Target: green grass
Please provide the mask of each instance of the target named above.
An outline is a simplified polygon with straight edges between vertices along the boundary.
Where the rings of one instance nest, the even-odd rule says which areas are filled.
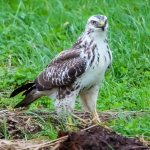
[[[150,39],[150,18],[149,11],[150,1],[146,0],[125,0],[114,0],[112,3],[112,0],[92,0],[71,1],[65,0],[34,0],[0,0],[0,80],[0,105],[1,109],[12,109],[14,105],[22,99],[21,95],[10,99],[9,96],[13,89],[26,82],[27,81],[32,81],[40,71],[42,71],[49,61],[60,51],[71,46],[84,29],[87,19],[94,14],[104,14],[108,17],[109,23],[109,30],[108,34],[109,44],[113,54],[113,63],[111,69],[106,74],[105,79],[102,84],[98,98],[97,109],[102,110],[116,109],[121,111],[126,110],[150,110]],[[150,123],[150,119],[146,114],[142,117],[131,118],[128,120],[120,118],[118,121],[112,121],[110,125],[117,131],[128,136],[132,135],[143,134],[149,137],[150,129],[146,126]],[[29,110],[36,109],[42,104],[49,109],[53,109],[54,102],[45,97],[44,97],[30,105]],[[48,133],[53,132],[45,126],[43,132],[47,130]],[[77,108],[82,108],[78,102]],[[66,26],[63,26],[66,22],[70,23]]]
[[[150,134],[149,130],[150,122],[145,120],[149,120],[149,116],[146,115],[146,113],[143,114],[135,117],[131,116],[126,117],[121,113],[117,116],[119,116],[119,119],[117,120],[113,120],[108,124],[110,125],[118,132],[122,133],[123,135],[130,136],[136,136],[134,135],[138,136],[142,135],[146,136],[150,141]]]

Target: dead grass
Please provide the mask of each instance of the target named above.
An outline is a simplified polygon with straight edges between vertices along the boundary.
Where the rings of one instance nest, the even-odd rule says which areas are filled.
[[[22,150],[28,149],[37,150],[44,149],[63,150],[67,150],[66,145],[67,143],[69,150],[87,149],[85,148],[88,146],[92,148],[89,150],[94,150],[93,148],[99,149],[102,146],[104,150],[107,149],[116,149],[120,150],[129,149],[148,149],[148,143],[145,139],[141,137],[137,138],[128,138],[116,133],[110,128],[105,125],[105,123],[113,119],[117,119],[118,112],[114,111],[104,111],[99,113],[99,117],[100,117],[102,122],[103,122],[102,126],[94,124],[91,119],[91,114],[87,112],[81,111],[75,111],[72,116],[75,121],[71,126],[73,130],[67,131],[60,130],[59,126],[68,126],[64,118],[68,116],[64,114],[64,115],[60,117],[55,114],[55,112],[47,112],[37,111],[29,113],[25,112],[24,113],[22,109],[18,109],[13,111],[3,110],[0,111],[0,121],[1,127],[6,125],[6,133],[10,136],[12,140],[8,140],[4,139],[3,131],[0,127],[1,138],[0,143],[0,149],[11,150],[18,150],[18,149]],[[43,141],[42,138],[38,138],[30,140],[25,139],[24,132],[31,135],[41,131],[40,122],[48,119],[49,118],[54,127],[59,130],[58,134],[58,138],[54,140],[47,140]],[[142,115],[145,111],[134,112],[136,111],[125,111],[124,114],[126,117],[131,116]],[[7,121],[4,123],[3,118]],[[116,146],[116,142],[118,143]]]

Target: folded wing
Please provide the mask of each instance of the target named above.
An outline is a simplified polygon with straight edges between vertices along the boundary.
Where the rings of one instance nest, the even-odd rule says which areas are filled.
[[[84,73],[87,67],[86,59],[80,57],[80,53],[74,50],[67,50],[65,51],[64,51],[55,57],[47,66],[45,70],[41,72],[35,80],[38,90],[42,91],[43,90],[49,90],[55,87],[63,86],[72,84],[76,79]]]

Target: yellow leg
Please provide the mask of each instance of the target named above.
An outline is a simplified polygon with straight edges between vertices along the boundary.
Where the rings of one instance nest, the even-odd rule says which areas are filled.
[[[69,129],[67,130],[70,130],[76,129],[74,126],[72,119],[73,118],[69,115],[67,119],[68,119],[68,124],[65,126]]]
[[[72,124],[72,120],[71,116],[68,116],[68,123]]]
[[[96,108],[92,113],[92,118],[94,123],[98,124],[101,123],[101,122],[97,113]]]

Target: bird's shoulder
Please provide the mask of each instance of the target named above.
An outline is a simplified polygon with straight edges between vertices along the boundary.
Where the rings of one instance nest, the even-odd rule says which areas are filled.
[[[67,61],[76,59],[80,58],[81,51],[71,48],[64,50],[56,55],[49,63],[47,66],[48,67],[50,67],[54,65],[62,63]]]

